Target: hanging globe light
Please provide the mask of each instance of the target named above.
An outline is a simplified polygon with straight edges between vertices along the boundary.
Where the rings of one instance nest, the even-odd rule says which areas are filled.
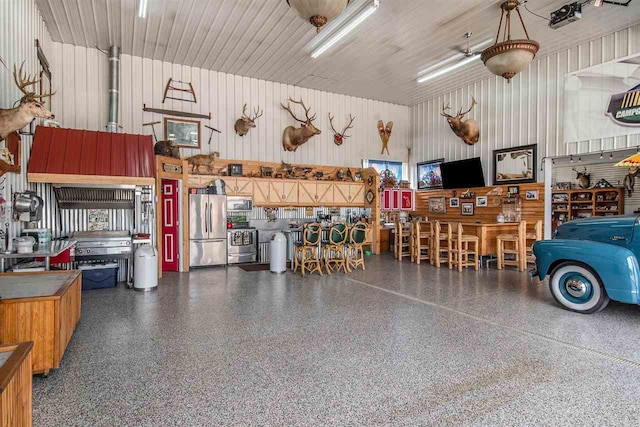
[[[349,3],[351,0],[287,0],[288,5],[293,8],[299,16],[308,21],[317,28],[317,33],[327,23],[341,14]]]
[[[533,60],[540,47],[538,42],[530,39],[521,14],[519,10],[519,2],[516,0],[508,0],[501,4],[502,13],[495,44],[484,50],[481,55],[481,58],[487,68],[494,74],[503,77],[509,82],[516,75],[528,67]],[[527,39],[511,39],[511,13],[514,9],[518,13],[526,38]],[[500,42],[500,34],[502,29],[503,21],[505,22],[502,40]]]

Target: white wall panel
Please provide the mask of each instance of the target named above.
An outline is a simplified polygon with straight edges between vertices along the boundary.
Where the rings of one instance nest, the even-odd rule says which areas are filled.
[[[512,80],[511,85],[498,76],[480,80],[411,107],[412,123],[412,167],[417,162],[441,158],[451,161],[478,156],[482,158],[486,183],[491,185],[493,177],[492,150],[530,144],[538,144],[538,169],[544,156],[555,156],[624,148],[640,145],[640,135],[628,135],[623,137],[571,142],[567,145],[563,141],[564,77],[568,73],[640,52],[640,24],[534,61],[529,68]],[[456,111],[469,105],[474,95],[479,104],[467,117],[479,121],[481,133],[479,142],[474,146],[467,146],[451,132],[445,118],[440,115],[443,103],[450,103],[452,110]],[[538,172],[538,180],[543,181],[543,174]]]
[[[141,111],[144,104],[154,107],[207,114],[211,112],[212,120],[202,120],[201,125],[206,124],[221,130],[222,134],[215,134],[208,146],[209,130],[202,127],[200,152],[204,153],[219,151],[222,158],[276,162],[283,161],[287,162],[357,167],[363,159],[387,158],[406,162],[410,143],[409,107],[377,101],[315,90],[127,55],[122,55],[120,114],[121,132],[151,134],[151,128],[142,126],[143,123],[163,120],[164,116]],[[54,109],[64,127],[97,130],[104,130],[107,120],[108,60],[99,50],[52,42],[53,65],[58,72],[54,78],[54,83],[62,95],[54,98]],[[296,124],[279,104],[289,97],[302,98],[317,116],[316,125],[323,132],[293,153],[285,152],[282,147],[282,132],[286,126]],[[168,100],[162,105],[163,91],[169,78],[192,82],[198,97],[198,104],[173,100]],[[242,113],[242,107],[245,102],[252,108],[259,106],[265,113],[257,122],[257,128],[253,129],[243,138],[236,135],[232,126]],[[335,146],[327,112],[334,112],[336,127],[345,126],[349,113],[356,115],[355,127],[349,132],[352,136],[341,147]],[[391,156],[380,156],[381,144],[377,131],[378,119],[395,123],[390,145]],[[200,153],[191,149],[180,149],[183,157]],[[163,135],[162,125],[155,127],[160,139]]]
[[[39,73],[41,69],[38,61],[35,40],[39,39],[42,47],[51,64],[51,41],[34,0],[1,0],[0,5],[0,28],[2,29],[0,39],[0,55],[11,70],[14,64],[20,65],[25,60],[25,72],[32,74]],[[0,177],[0,187],[5,187],[0,193],[5,200],[11,201],[11,191],[22,191],[27,189],[26,172],[26,166],[32,143],[32,137],[23,135],[21,149],[22,169],[20,174],[8,173]],[[0,108],[11,108],[15,102],[21,98],[22,94],[14,84],[11,71],[0,65]],[[19,232],[21,223],[10,221],[10,237],[14,237]],[[55,76],[55,68],[51,71]],[[0,225],[4,230],[4,222]],[[9,208],[7,215],[11,213]]]

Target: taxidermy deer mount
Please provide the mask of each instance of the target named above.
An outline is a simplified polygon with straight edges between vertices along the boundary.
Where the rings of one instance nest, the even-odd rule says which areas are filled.
[[[587,173],[587,169],[585,166],[582,172],[579,171],[575,168],[571,169],[576,173],[576,179],[578,180],[578,184],[581,189],[588,189],[590,186],[590,173]]]
[[[339,146],[341,146],[346,138],[350,137],[350,135],[346,135],[346,132],[350,129],[354,127],[353,124],[355,117],[352,117],[351,114],[349,115],[350,121],[347,125],[342,132],[337,132],[333,124],[333,119],[335,118],[330,112],[328,115],[330,122],[331,128],[334,133],[334,143]]]
[[[256,127],[255,123],[256,119],[263,115],[263,111],[259,111],[259,107],[254,110],[253,116],[247,115],[247,104],[244,104],[242,117],[236,121],[234,127],[237,134],[242,137],[246,135],[251,129]]]
[[[41,80],[23,72],[24,66],[24,61],[18,71],[14,63],[13,75],[15,84],[24,95],[19,101],[19,106],[9,109],[0,109],[0,141],[4,140],[8,135],[21,129],[37,117],[49,119],[54,119],[55,117],[53,113],[45,108],[42,99],[48,97],[53,96],[56,92],[37,95],[28,88],[36,84]]]
[[[382,143],[382,149],[381,154],[384,154],[385,149],[390,156],[388,145],[394,123],[391,121],[387,123],[386,128],[383,121],[379,120],[377,125],[379,133]]]
[[[459,113],[455,116],[450,115],[446,111],[451,109],[449,105],[445,106],[444,103],[441,115],[447,118],[447,121],[452,131],[468,145],[475,145],[478,141],[480,132],[478,123],[474,120],[471,119],[467,120],[463,120],[464,116],[472,110],[477,103],[474,97],[472,97],[472,103],[469,109],[464,112],[460,109]]]
[[[301,127],[297,128],[290,126],[286,128],[283,133],[283,147],[285,151],[296,151],[298,147],[306,143],[313,136],[321,134],[321,131],[313,125],[313,121],[316,120],[317,115],[310,116],[309,114],[311,107],[306,107],[302,99],[298,102],[290,97],[287,106],[281,105],[283,108],[289,112],[293,119],[301,123]],[[302,106],[305,112],[306,119],[304,120],[298,119],[291,109],[291,102]]]

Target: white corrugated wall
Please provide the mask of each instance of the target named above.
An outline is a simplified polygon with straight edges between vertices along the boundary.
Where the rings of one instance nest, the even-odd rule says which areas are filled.
[[[535,61],[509,84],[499,76],[481,80],[412,107],[412,133],[413,145],[411,171],[415,175],[415,162],[444,158],[448,161],[481,156],[487,184],[493,181],[492,150],[530,144],[538,144],[538,168],[540,168],[540,160],[546,156],[556,156],[630,147],[640,144],[640,135],[628,135],[623,137],[573,142],[568,144],[563,143],[564,76],[568,73],[640,52],[640,24],[628,28]],[[481,134],[479,142],[473,146],[467,146],[453,134],[441,113],[443,104],[449,104],[454,112],[470,104],[473,95],[480,104],[467,116],[479,122]],[[538,180],[543,181],[543,174],[538,172]]]
[[[121,132],[151,134],[151,129],[142,127],[142,123],[163,120],[163,115],[142,112],[143,106],[208,114],[212,113],[212,119],[200,122],[221,130],[223,134],[214,134],[211,145],[207,145],[210,131],[202,127],[202,152],[219,151],[222,158],[271,162],[282,161],[307,164],[361,166],[361,160],[385,158],[406,162],[410,145],[409,107],[377,101],[315,90],[126,55],[122,55],[120,118]],[[53,67],[59,71],[53,81],[64,95],[54,100],[54,107],[64,127],[95,130],[104,130],[107,120],[107,58],[97,50],[53,42]],[[285,127],[296,124],[281,106],[289,96],[303,100],[318,115],[315,124],[323,132],[293,153],[284,152],[282,146],[282,132]],[[169,78],[192,83],[198,96],[198,104],[171,100],[162,103],[163,92]],[[244,102],[251,108],[259,107],[264,110],[264,115],[258,119],[256,128],[243,138],[234,133],[233,125],[241,115]],[[356,116],[355,127],[349,131],[350,136],[341,147],[335,145],[327,116],[330,111],[336,116],[335,124],[338,129],[344,127],[349,114]],[[390,144],[391,156],[380,156],[381,144],[377,130],[378,119],[395,123]],[[197,154],[195,150],[181,149],[182,157]],[[163,132],[162,126],[157,126],[158,137],[162,138]],[[298,114],[304,116],[299,106]]]
[[[21,98],[22,94],[13,83],[12,68],[15,63],[18,67],[25,60],[25,72],[33,74],[41,72],[34,40],[38,39],[51,65],[51,41],[47,30],[33,0],[1,0],[0,5],[0,26],[1,30],[0,45],[0,55],[8,65],[9,71],[0,64],[0,108],[11,108],[15,102]],[[10,217],[11,191],[21,191],[28,189],[26,178],[26,167],[32,142],[32,137],[23,135],[21,148],[22,168],[20,174],[8,173],[0,177],[0,187],[4,185],[4,190],[0,194],[7,202],[7,216]],[[11,237],[15,236],[21,228],[21,223],[9,220]],[[4,223],[0,224],[4,230]]]

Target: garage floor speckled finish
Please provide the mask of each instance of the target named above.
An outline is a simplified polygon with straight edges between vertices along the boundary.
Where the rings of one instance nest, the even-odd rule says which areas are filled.
[[[34,377],[33,409],[35,426],[367,425],[638,425],[640,421],[640,308],[613,303],[601,313],[587,316],[564,311],[553,302],[545,283],[529,282],[525,273],[491,270],[455,272],[381,257],[368,257],[367,271],[304,279],[291,273],[245,272],[236,267],[200,270],[187,274],[166,274],[157,291],[146,294],[120,288],[84,292],[81,320],[60,367],[47,378]]]

